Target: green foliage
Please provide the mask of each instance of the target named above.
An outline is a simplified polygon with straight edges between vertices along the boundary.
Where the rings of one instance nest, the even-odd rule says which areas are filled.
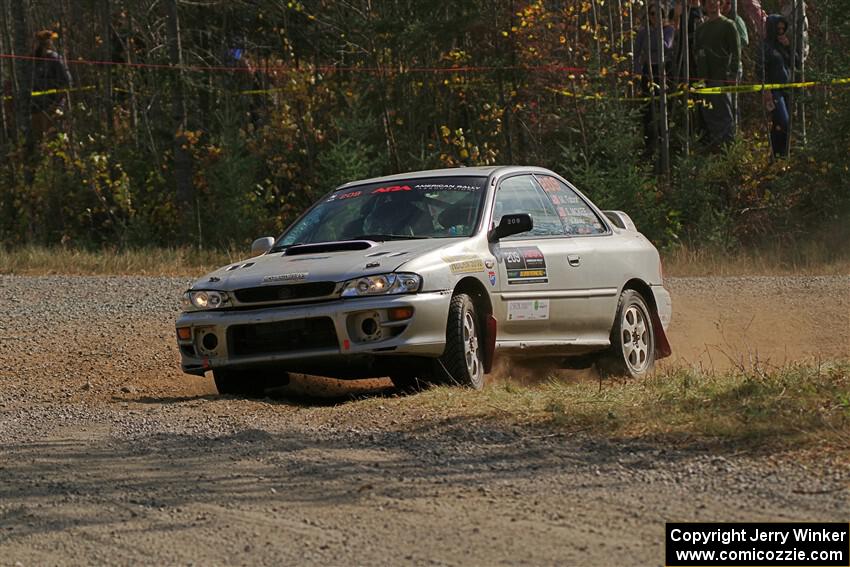
[[[371,141],[381,138],[379,120],[368,114],[358,105],[352,105],[351,111],[340,117],[336,138],[328,141],[326,147],[318,157],[317,170],[319,180],[325,190],[330,190],[349,181],[379,176],[386,168],[386,157]]]
[[[570,135],[560,144],[561,152],[558,168],[601,208],[622,210],[628,213],[639,229],[659,246],[667,245],[676,238],[679,228],[676,211],[658,188],[653,171],[653,165],[643,154],[643,141],[635,126],[640,119],[635,110],[621,104],[599,101],[583,105],[578,125],[564,128]],[[569,115],[561,121],[566,125],[572,119]]]
[[[740,173],[741,153],[746,147],[742,144],[736,144],[719,154],[691,156],[680,160],[674,174],[670,201],[675,210],[679,212],[678,219],[681,227],[679,237],[681,242],[691,248],[704,247],[726,252],[735,245],[733,230],[735,224],[730,205],[731,200],[736,197],[740,184]]]
[[[850,233],[850,90],[837,88],[798,93],[807,110],[807,145],[802,147],[798,115],[791,160],[771,162],[758,95],[741,94],[745,114],[739,143],[716,155],[693,145],[690,157],[674,156],[670,175],[660,175],[654,158],[644,157],[640,102],[619,100],[634,94],[626,2],[622,15],[606,4],[575,0],[553,4],[542,0],[353,2],[342,4],[323,0],[271,3],[178,3],[182,71],[174,65],[167,10],[130,0],[115,0],[108,15],[91,6],[82,6],[62,32],[62,51],[84,59],[103,59],[102,46],[91,45],[111,15],[114,62],[133,62],[133,66],[72,66],[76,84],[88,90],[73,93],[57,131],[36,144],[23,146],[10,119],[0,140],[0,239],[4,244],[165,245],[241,246],[260,234],[277,234],[318,197],[340,183],[376,175],[430,168],[514,163],[547,166],[564,175],[604,208],[624,210],[658,246],[730,250],[778,242],[790,248],[807,239],[837,242]],[[809,8],[811,49],[806,78],[823,79],[846,75],[850,69],[850,17],[844,0],[827,0]],[[52,12],[46,0],[28,0],[39,28],[51,25],[39,15]],[[8,52],[10,33],[0,36],[0,49]],[[188,169],[174,161],[185,151],[189,157]],[[747,61],[760,46],[754,32]],[[682,125],[672,124],[674,141],[681,139]],[[176,195],[188,179],[190,196]],[[585,74],[561,66],[588,68]]]

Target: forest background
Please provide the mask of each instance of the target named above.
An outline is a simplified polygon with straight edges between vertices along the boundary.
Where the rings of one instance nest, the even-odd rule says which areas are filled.
[[[706,250],[722,254],[777,247],[792,256],[815,250],[826,260],[850,257],[850,88],[835,85],[796,90],[791,157],[772,161],[768,140],[769,120],[760,92],[740,94],[741,119],[737,142],[720,152],[708,152],[685,133],[683,96],[670,99],[670,172],[643,154],[641,102],[633,100],[640,80],[631,74],[633,41],[647,6],[627,0],[432,0],[303,0],[0,0],[0,83],[4,88],[0,134],[0,239],[6,249],[32,245],[83,248],[125,248],[190,245],[205,248],[246,247],[254,237],[279,233],[316,198],[345,181],[404,171],[469,165],[526,164],[548,167],[565,176],[602,207],[628,211],[640,229],[662,249]],[[27,139],[33,33],[44,28],[58,32],[57,49],[67,61],[75,83],[57,129],[34,146]],[[845,0],[808,2],[810,54],[806,64],[806,80],[822,82],[850,76],[850,11]],[[744,49],[744,83],[757,83],[756,61],[762,38],[750,20],[750,45]],[[763,0],[767,13],[778,12],[779,0]]]

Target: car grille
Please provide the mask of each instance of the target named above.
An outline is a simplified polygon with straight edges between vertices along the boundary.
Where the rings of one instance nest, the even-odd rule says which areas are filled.
[[[335,282],[312,282],[308,283],[257,287],[236,290],[234,294],[239,303],[251,303],[306,300],[307,299],[325,297],[333,293],[336,287]]]
[[[229,341],[231,355],[238,356],[285,353],[307,350],[338,347],[338,343],[335,328],[331,319],[327,317],[322,317],[269,323],[230,326],[229,331]]]

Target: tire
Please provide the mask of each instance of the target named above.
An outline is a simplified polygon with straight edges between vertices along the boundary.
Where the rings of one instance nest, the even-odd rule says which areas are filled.
[[[478,390],[482,389],[484,385],[483,347],[479,321],[474,304],[469,296],[465,294],[458,294],[453,296],[450,304],[446,332],[446,346],[440,361],[450,376],[451,383]]]
[[[643,297],[636,291],[627,289],[623,291],[620,297],[610,339],[611,345],[608,350],[597,362],[597,368],[602,376],[622,376],[634,378],[641,378],[649,374],[654,369],[655,355],[655,337],[649,309]]]
[[[264,398],[267,389],[288,384],[288,374],[284,372],[276,373],[260,369],[232,369],[226,368],[213,370],[214,381],[219,395],[230,395],[254,398]]]

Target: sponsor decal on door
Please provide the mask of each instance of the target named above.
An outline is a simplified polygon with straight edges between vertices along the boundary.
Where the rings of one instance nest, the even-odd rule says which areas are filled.
[[[545,257],[538,247],[520,247],[514,248],[504,249],[502,253],[505,263],[508,284],[543,284],[548,283],[547,271]]]
[[[549,299],[542,299],[540,300],[534,300],[512,301],[508,302],[508,320],[515,321],[522,321],[545,320],[549,319]]]

